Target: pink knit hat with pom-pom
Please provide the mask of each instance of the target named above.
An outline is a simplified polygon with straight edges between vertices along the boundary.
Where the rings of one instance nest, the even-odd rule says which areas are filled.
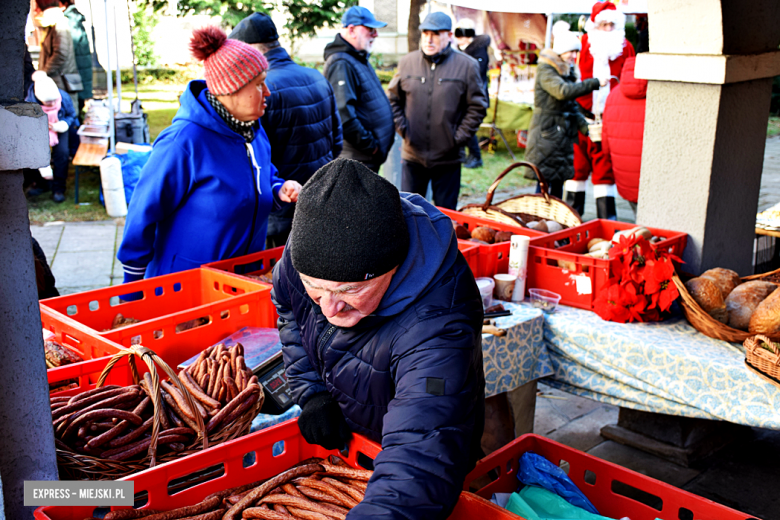
[[[206,84],[213,95],[228,95],[236,92],[268,69],[268,63],[264,56],[259,51],[247,44],[236,40],[228,39],[226,33],[217,26],[208,26],[194,31],[190,44],[190,50],[195,58],[204,62]]]

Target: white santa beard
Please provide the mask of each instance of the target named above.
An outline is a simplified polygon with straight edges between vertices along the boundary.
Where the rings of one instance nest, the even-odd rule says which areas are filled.
[[[590,46],[590,52],[593,58],[593,77],[600,79],[609,79],[611,75],[611,70],[609,62],[617,58],[623,53],[623,49],[625,37],[625,31],[621,29],[616,29],[612,31],[606,31],[594,30],[588,33],[588,42]],[[610,84],[608,80],[606,85],[593,92],[593,114],[602,114],[603,112],[607,97],[610,91]]]

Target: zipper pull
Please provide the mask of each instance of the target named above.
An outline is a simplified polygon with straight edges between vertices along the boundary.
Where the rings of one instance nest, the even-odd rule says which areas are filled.
[[[432,71],[435,70],[436,66],[436,64],[434,63],[432,63],[431,68]]]
[[[425,77],[422,77],[421,79],[421,83],[424,84],[425,82]]]

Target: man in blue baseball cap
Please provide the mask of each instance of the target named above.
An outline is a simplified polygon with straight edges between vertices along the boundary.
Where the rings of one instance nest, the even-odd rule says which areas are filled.
[[[452,20],[446,13],[434,12],[428,15],[419,27],[422,34],[420,49],[412,52],[401,59],[397,72],[388,88],[396,129],[404,140],[402,151],[402,191],[425,195],[430,182],[432,188],[434,204],[449,209],[456,209],[460,187],[461,165],[465,159],[464,147],[476,132],[485,116],[488,103],[479,69],[479,63],[473,58],[452,48]]]
[[[394,128],[391,108],[380,82],[368,59],[378,33],[377,29],[385,27],[386,23],[377,20],[368,8],[353,6],[346,11],[342,19],[342,29],[332,42],[326,46],[324,54],[325,62],[323,73],[333,87],[342,124],[343,134],[343,150],[340,156],[359,161],[377,173],[385,160],[394,140]]]

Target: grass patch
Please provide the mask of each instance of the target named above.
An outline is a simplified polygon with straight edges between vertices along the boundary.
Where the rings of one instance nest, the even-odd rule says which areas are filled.
[[[462,168],[460,199],[468,198],[486,194],[489,187],[495,180],[501,172],[514,162],[497,133],[494,138],[497,139],[496,150],[492,153],[483,149],[482,153],[483,167],[472,169]],[[522,177],[523,170],[515,170],[502,180],[497,190],[496,195],[512,191],[522,187],[530,186],[536,182]],[[505,130],[504,134],[518,162],[524,160],[524,150],[516,147],[516,136],[512,133]],[[477,136],[482,140],[488,137],[490,129],[480,129]],[[495,200],[503,200],[500,196]]]
[[[59,204],[51,200],[51,192],[46,192],[33,199],[28,199],[28,208],[30,223],[40,225],[48,222],[61,221],[71,222],[84,221],[97,221],[110,219],[107,214],[105,208],[99,203],[100,177],[99,168],[81,168],[79,179],[79,205],[74,204],[75,167],[71,165],[69,169],[65,195],[67,200]]]
[[[767,137],[774,137],[780,135],[780,116],[770,116],[768,122]]]

